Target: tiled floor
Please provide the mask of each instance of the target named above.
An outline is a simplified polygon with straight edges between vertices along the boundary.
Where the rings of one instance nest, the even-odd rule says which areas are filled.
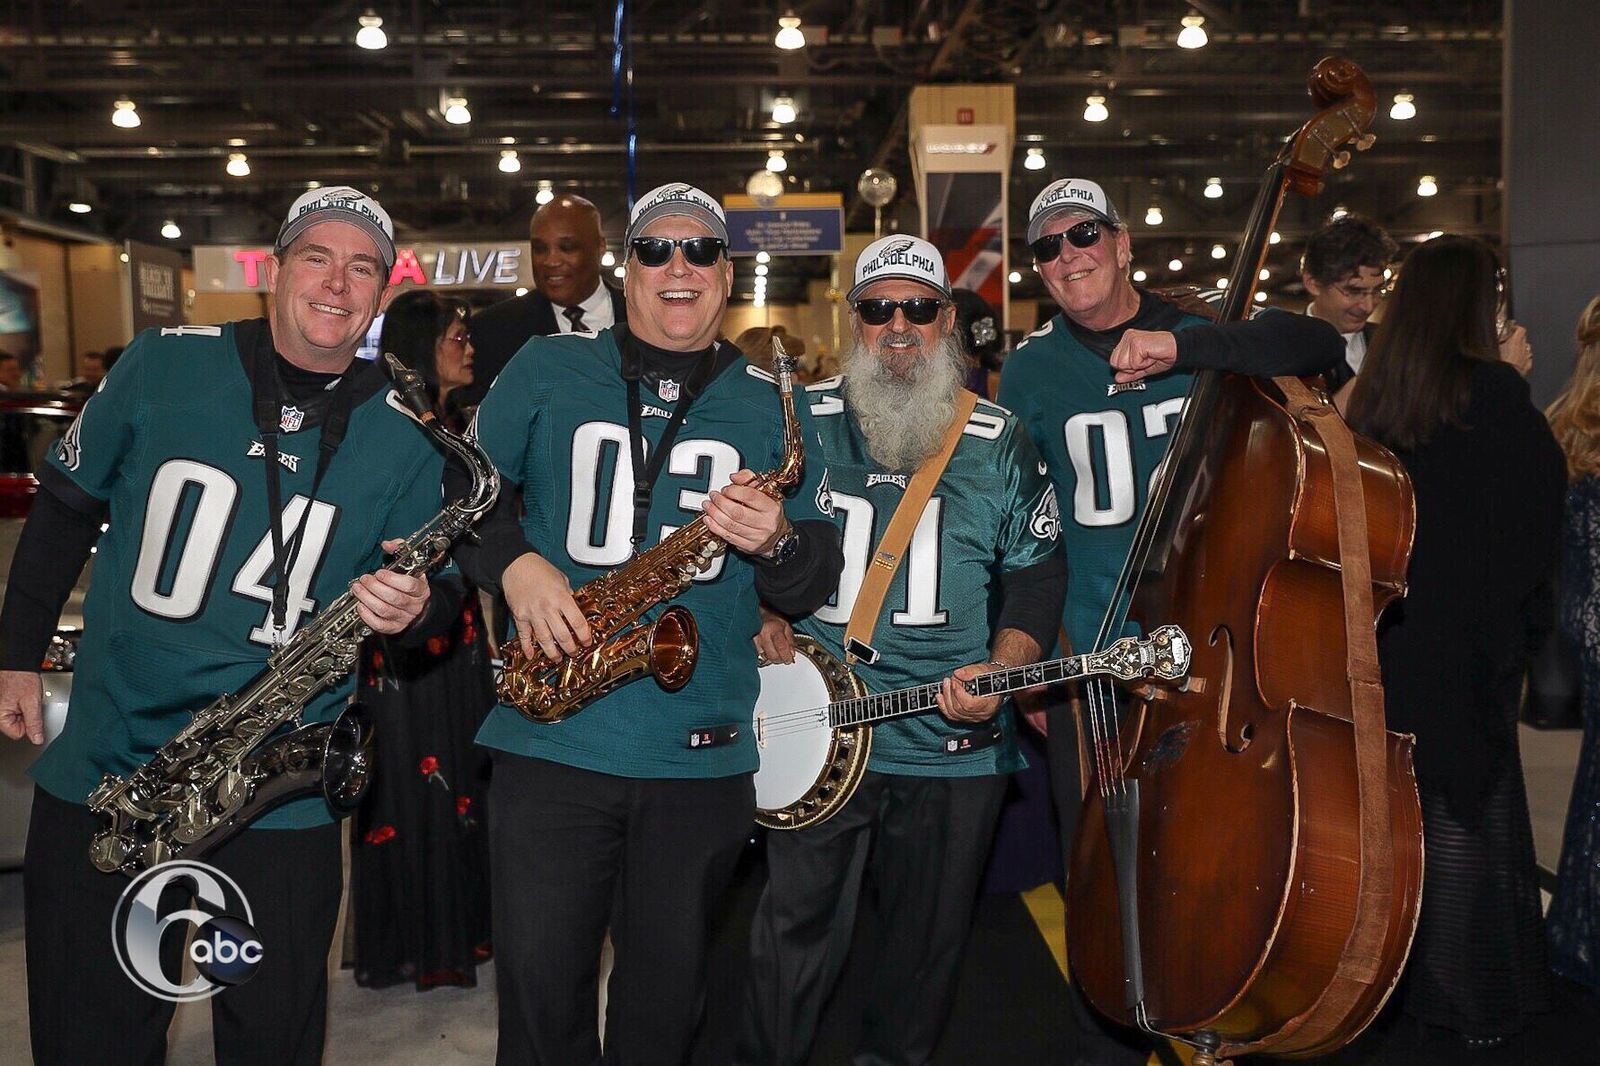
[[[373,991],[358,988],[345,971],[333,972],[327,1062],[358,1066],[381,1063],[396,1066],[444,1066],[492,1062],[495,1048],[495,1006],[492,964],[479,969],[480,985],[475,989],[439,988],[420,995],[408,988]],[[1574,731],[1541,732],[1522,729],[1522,750],[1540,864],[1553,869],[1559,851],[1560,835],[1581,733]],[[0,874],[0,1063],[28,1062],[20,874]],[[181,1007],[174,1025],[168,1062],[177,1066],[211,1063],[209,1009],[202,1004]],[[983,939],[988,929],[1000,930],[1026,910],[1008,899],[980,915],[976,936]],[[976,942],[968,957],[969,966],[1005,970],[1004,958]],[[995,985],[990,972],[981,983],[969,976],[965,984]],[[1046,952],[1040,951],[1041,966],[1052,967]]]

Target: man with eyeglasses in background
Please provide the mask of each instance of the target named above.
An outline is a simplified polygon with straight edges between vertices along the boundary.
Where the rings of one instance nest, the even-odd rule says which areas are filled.
[[[1319,374],[1338,361],[1344,350],[1337,332],[1319,319],[1273,311],[1242,322],[1213,324],[1207,303],[1194,296],[1169,297],[1135,287],[1128,278],[1133,253],[1129,233],[1101,185],[1087,179],[1058,179],[1043,190],[1030,207],[1027,235],[1037,271],[1060,310],[1012,351],[1003,368],[997,400],[1022,420],[1047,466],[1059,497],[1069,578],[1060,654],[1091,649],[1144,507],[1150,483],[1178,421],[1194,371],[1205,368],[1263,376]],[[1087,776],[1075,687],[1023,703],[1027,719],[1046,736],[1051,778],[1068,865]],[[1130,1031],[1120,1037],[1092,1015],[1074,988],[1069,994],[1078,1041],[1075,1063],[1141,1065],[1150,1052],[1144,1037]]]
[[[1301,277],[1310,300],[1305,313],[1333,324],[1345,340],[1345,359],[1325,373],[1330,391],[1336,391],[1359,372],[1375,325],[1368,322],[1382,297],[1386,280],[1384,272],[1396,255],[1397,245],[1381,227],[1366,217],[1347,213],[1328,222],[1308,239],[1301,261]]]
[[[555,724],[534,724],[503,703],[490,712],[477,740],[495,752],[488,806],[500,1063],[561,1065],[600,1062],[595,992],[602,941],[609,926],[616,962],[609,984],[604,1062],[683,1062],[702,1013],[709,922],[753,827],[756,750],[750,728],[758,685],[754,638],[760,627],[757,599],[799,616],[821,605],[837,584],[842,558],[837,530],[816,504],[826,471],[802,396],[796,404],[807,448],[804,478],[787,502],[771,499],[749,485],[756,475],[781,464],[784,422],[774,381],[718,336],[733,279],[722,207],[696,187],[674,182],[647,193],[634,207],[627,235],[626,326],[533,340],[502,371],[477,412],[476,434],[508,484],[522,488],[527,507],[520,523],[508,505],[495,510],[457,561],[479,584],[504,590],[524,652],[560,660],[592,648],[594,636],[572,593],[700,516],[730,548],[674,600],[697,618],[701,656],[688,684],[671,693],[646,680],[622,686]]]
[[[938,709],[875,724],[865,776],[844,809],[820,824],[767,835],[768,880],[754,916],[743,1022],[735,1061],[742,1066],[800,1066],[807,1061],[822,1013],[851,951],[858,899],[868,875],[876,889],[880,927],[854,1062],[923,1063],[930,1060],[949,1015],[983,871],[1009,775],[1022,767],[1012,716],[999,697],[975,697],[960,684],[992,670],[1034,663],[1053,644],[1066,585],[1055,493],[1030,439],[1013,416],[964,389],[968,355],[956,330],[956,310],[941,254],[925,240],[897,234],[869,244],[858,259],[848,300],[854,344],[843,354],[842,375],[806,390],[828,465],[828,506],[842,517],[846,561],[834,602],[793,624],[843,662],[859,603],[874,611],[869,653],[851,667],[871,692],[886,692],[941,681]],[[790,622],[771,614],[756,644],[767,660],[789,663],[796,657]],[[887,551],[905,557],[880,601],[861,592],[870,561]],[[908,500],[917,531],[905,551],[881,542]],[[927,496],[914,490],[924,464],[937,479]]]

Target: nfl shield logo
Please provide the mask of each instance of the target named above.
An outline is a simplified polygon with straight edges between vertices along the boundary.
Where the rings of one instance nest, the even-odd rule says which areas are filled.
[[[303,425],[305,414],[302,410],[292,406],[286,405],[281,408],[280,427],[281,432],[290,433],[298,431]]]
[[[661,379],[658,386],[658,394],[664,401],[671,402],[677,401],[680,396],[680,384],[671,379]]]

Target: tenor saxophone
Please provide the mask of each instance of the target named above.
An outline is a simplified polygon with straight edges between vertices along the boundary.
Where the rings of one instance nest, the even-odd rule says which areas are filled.
[[[497,689],[500,698],[532,722],[544,724],[561,721],[594,700],[628,682],[651,675],[667,691],[677,691],[690,680],[698,656],[698,632],[692,613],[682,606],[669,607],[653,622],[639,622],[646,611],[675,597],[726,551],[727,543],[711,532],[702,514],[621,567],[581,586],[573,595],[591,630],[593,646],[575,656],[553,661],[541,650],[530,660],[516,639],[502,645],[504,668]],[[774,337],[774,371],[782,408],[784,444],[780,466],[757,476],[750,486],[776,499],[799,480],[805,455],[794,404],[792,379],[795,362]]]
[[[299,716],[317,695],[346,676],[357,662],[361,641],[372,632],[360,619],[353,595],[348,590],[268,658],[266,669],[236,693],[223,696],[204,709],[148,761],[123,778],[108,773],[87,800],[89,808],[105,822],[91,842],[90,859],[100,871],[134,874],[164,861],[207,854],[271,808],[291,798],[319,790],[336,813],[347,813],[361,801],[372,772],[372,724],[354,704],[332,722],[303,725]],[[495,503],[500,479],[487,455],[470,439],[443,428],[432,411],[419,376],[385,353],[401,397],[432,437],[466,464],[473,480],[469,490],[408,537],[386,569],[406,575],[426,572],[443,561],[452,543]]]

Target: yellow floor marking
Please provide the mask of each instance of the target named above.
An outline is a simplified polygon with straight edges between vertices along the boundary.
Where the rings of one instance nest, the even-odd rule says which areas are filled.
[[[1036,927],[1051,953],[1064,980],[1070,981],[1068,960],[1066,952],[1065,903],[1055,883],[1047,883],[1020,894]],[[1169,1041],[1173,1052],[1187,1066],[1192,1062],[1192,1048],[1175,1041]],[[1148,1066],[1162,1066],[1162,1060],[1153,1053],[1148,1061]]]

